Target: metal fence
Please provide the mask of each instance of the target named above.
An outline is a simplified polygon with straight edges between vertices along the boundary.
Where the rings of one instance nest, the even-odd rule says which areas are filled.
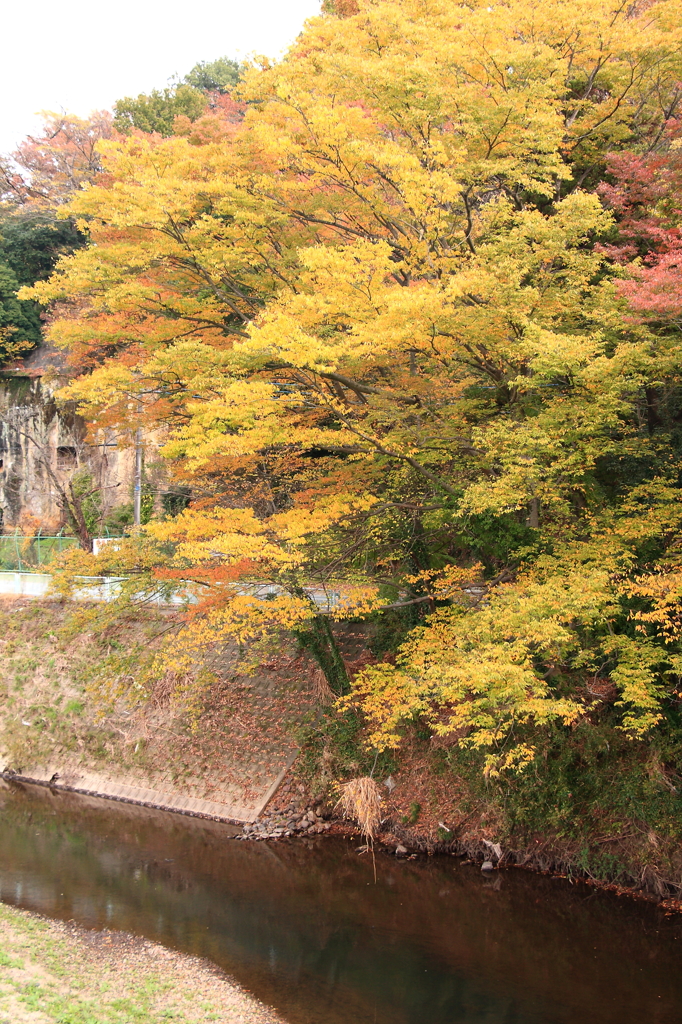
[[[0,536],[0,571],[19,571],[39,568],[50,563],[57,555],[71,547],[78,546],[78,538],[62,535],[46,536],[39,533],[32,536],[22,535],[18,533]]]
[[[12,534],[0,534],[0,571],[31,571],[49,564],[61,552],[79,545],[78,538],[61,533],[56,535],[45,535],[39,530],[37,534],[25,535],[16,531]],[[93,539],[94,553],[98,554],[104,545],[121,537],[121,533],[113,533],[105,526],[102,536]]]

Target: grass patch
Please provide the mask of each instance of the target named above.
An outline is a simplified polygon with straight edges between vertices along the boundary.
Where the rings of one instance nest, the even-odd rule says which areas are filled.
[[[132,937],[71,932],[61,925],[41,920],[9,907],[0,906],[0,1021],[15,1024],[28,1024],[38,1015],[55,1024],[163,1024],[171,1020],[178,1024],[206,1024],[210,1021],[239,1022],[246,1024],[276,1024],[276,1017],[201,964]]]

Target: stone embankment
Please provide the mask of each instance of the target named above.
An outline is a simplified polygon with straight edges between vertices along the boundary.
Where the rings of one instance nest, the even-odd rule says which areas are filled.
[[[286,838],[296,835],[315,835],[324,833],[331,829],[331,822],[326,819],[321,807],[300,810],[292,801],[291,806],[284,811],[265,816],[251,824],[245,825],[241,833],[234,838],[245,840],[266,840]]]
[[[236,648],[215,651],[205,665],[216,679],[209,690],[163,675],[140,704],[131,704],[130,694],[111,705],[110,681],[98,675],[95,667],[110,657],[95,627],[70,638],[72,608],[51,601],[25,603],[0,599],[0,771],[8,782],[34,782],[50,787],[56,797],[61,792],[96,796],[240,825],[251,822],[270,811],[270,803],[298,753],[296,734],[316,708],[308,661],[293,646],[283,647],[278,659],[249,674],[241,671]],[[168,627],[167,617],[156,609],[149,609],[117,628],[109,638],[117,650],[146,651],[150,638]],[[191,719],[193,700],[201,705],[200,722]]]

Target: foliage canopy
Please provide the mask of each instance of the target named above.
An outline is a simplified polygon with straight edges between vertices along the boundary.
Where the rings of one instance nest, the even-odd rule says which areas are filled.
[[[677,700],[679,649],[679,347],[675,320],[641,299],[649,271],[680,267],[653,229],[662,220],[677,240],[675,114],[682,77],[682,14],[672,0],[629,6],[597,0],[457,4],[440,0],[363,0],[312,19],[284,62],[251,67],[240,88],[245,107],[200,108],[146,127],[122,107],[116,114],[147,132],[98,144],[106,174],[73,197],[66,210],[93,243],[61,259],[52,278],[22,295],[61,306],[50,337],[69,350],[76,376],[63,395],[79,402],[95,428],[129,429],[131,401],[152,429],[165,432],[164,453],[195,496],[189,510],[147,527],[159,550],[146,567],[160,579],[194,579],[206,595],[176,645],[176,657],[226,636],[249,642],[278,628],[322,631],[333,646],[329,620],[373,615],[382,608],[412,609],[418,621],[392,661],[369,668],[355,680],[350,699],[364,708],[377,747],[398,743],[402,725],[414,715],[488,753],[488,772],[523,767],[533,758],[536,730],[606,713],[632,738],[646,735]],[[632,211],[653,161],[670,169],[646,197],[651,262],[631,264]]]
[[[223,94],[231,92],[237,85],[240,79],[241,68],[238,62],[227,57],[221,57],[209,62],[205,61],[198,62],[183,79],[185,83],[204,92],[217,92]]]

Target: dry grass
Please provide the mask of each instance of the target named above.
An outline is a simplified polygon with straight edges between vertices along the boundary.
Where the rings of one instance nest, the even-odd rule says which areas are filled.
[[[372,844],[378,832],[381,819],[381,794],[377,784],[371,777],[362,777],[348,781],[341,786],[341,796],[336,806],[341,808],[344,817],[356,821],[368,843]]]
[[[333,703],[336,698],[322,670],[318,668],[312,671],[312,681],[314,700],[321,705],[329,705]]]

